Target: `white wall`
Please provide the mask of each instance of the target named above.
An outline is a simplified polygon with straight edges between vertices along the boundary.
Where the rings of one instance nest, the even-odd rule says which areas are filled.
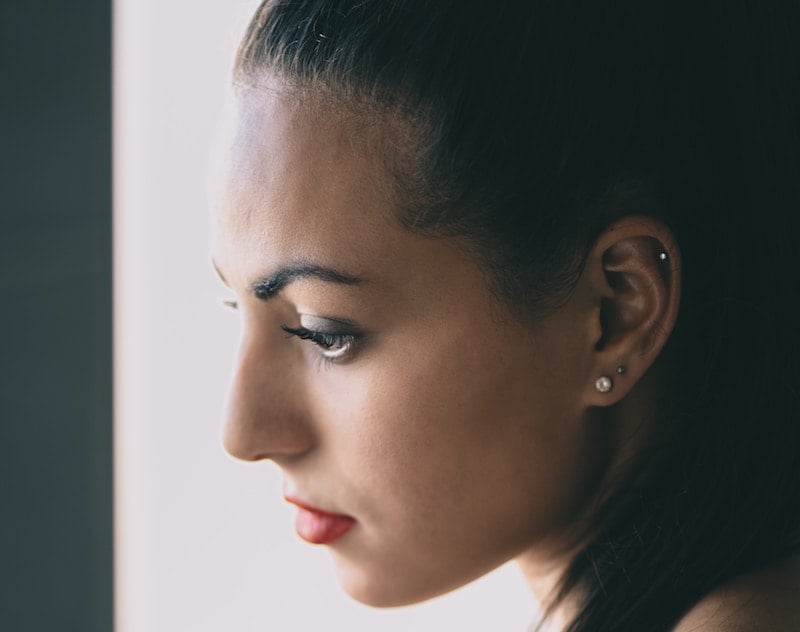
[[[218,306],[218,298],[225,295],[209,266],[204,176],[208,150],[236,41],[256,3],[252,0],[116,0],[115,9],[115,199],[116,568],[117,632],[306,631],[322,627],[357,631],[524,630],[534,615],[534,604],[515,566],[507,567],[458,592],[417,607],[375,611],[351,601],[337,588],[325,549],[308,546],[295,537],[290,509],[282,503],[277,471],[267,463],[247,464],[234,461],[220,448],[218,419],[238,335],[238,318]]]

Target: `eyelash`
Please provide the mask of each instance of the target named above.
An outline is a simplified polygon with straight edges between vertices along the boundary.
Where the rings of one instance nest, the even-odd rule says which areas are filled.
[[[342,360],[351,353],[358,340],[357,336],[353,334],[333,334],[310,330],[304,327],[293,328],[286,326],[280,327],[287,333],[297,337],[302,340],[309,340],[319,348],[324,359],[329,362],[337,362]]]
[[[333,334],[316,331],[301,327],[294,328],[287,326],[282,326],[283,331],[302,340],[308,340],[320,348],[322,358],[325,362],[332,363],[341,361],[351,353],[359,338],[356,334]],[[238,310],[238,301],[231,299],[221,299],[221,304],[230,309]],[[331,350],[338,347],[335,351]]]

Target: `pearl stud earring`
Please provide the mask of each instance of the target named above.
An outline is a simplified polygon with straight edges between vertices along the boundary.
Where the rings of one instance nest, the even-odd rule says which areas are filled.
[[[595,387],[598,392],[602,393],[606,393],[610,391],[613,387],[613,383],[610,377],[606,376],[600,376],[595,382]]]

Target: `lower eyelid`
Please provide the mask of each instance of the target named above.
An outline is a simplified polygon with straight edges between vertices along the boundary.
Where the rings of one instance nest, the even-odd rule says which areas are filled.
[[[342,348],[333,351],[320,346],[320,353],[327,358],[332,360],[342,358],[352,352],[354,341],[351,336],[347,339],[342,341]]]

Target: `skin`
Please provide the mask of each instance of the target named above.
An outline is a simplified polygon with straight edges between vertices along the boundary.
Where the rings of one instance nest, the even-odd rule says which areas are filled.
[[[714,591],[690,610],[673,632],[790,632],[797,629],[800,624],[800,607],[797,602],[797,596],[800,592],[800,559],[785,560],[758,571],[735,578]]]
[[[492,291],[482,268],[459,240],[424,237],[401,228],[390,174],[384,169],[380,146],[394,141],[389,124],[303,102],[279,86],[243,89],[231,103],[212,167],[213,259],[222,278],[236,296],[244,327],[226,413],[222,440],[230,454],[248,461],[271,459],[283,470],[286,493],[321,509],[354,517],[356,526],[329,546],[341,583],[350,595],[368,605],[393,606],[421,601],[460,586],[516,557],[535,592],[544,599],[580,541],[582,525],[605,488],[647,441],[649,401],[658,384],[650,370],[673,326],[679,298],[679,253],[667,228],[646,217],[627,218],[609,227],[594,245],[578,283],[565,305],[550,318],[522,323]],[[269,298],[255,296],[252,284],[298,262],[334,268],[348,284],[309,276],[293,279]],[[300,327],[356,336],[333,347],[346,352],[333,360],[325,358],[326,348],[282,329]],[[614,376],[614,389],[600,394],[593,384],[600,375]],[[663,250],[671,254],[666,264],[656,257]]]

